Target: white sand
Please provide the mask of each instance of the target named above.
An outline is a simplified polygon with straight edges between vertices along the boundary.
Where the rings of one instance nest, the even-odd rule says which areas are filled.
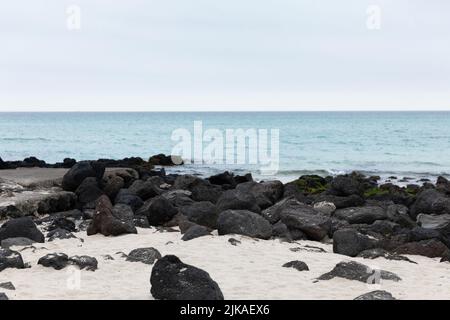
[[[79,239],[61,240],[36,245],[38,249],[33,253],[31,248],[21,252],[25,261],[31,264],[31,269],[6,269],[0,273],[0,282],[10,281],[16,286],[16,291],[2,290],[12,299],[153,299],[150,293],[150,282],[151,266],[138,262],[127,262],[116,253],[120,251],[127,253],[133,249],[144,247],[155,247],[163,254],[175,254],[184,262],[206,270],[219,285],[226,299],[352,299],[361,294],[376,290],[385,290],[391,292],[397,299],[450,299],[450,263],[439,263],[439,259],[433,259],[417,256],[409,256],[417,265],[402,261],[392,261],[381,258],[374,260],[354,258],[333,254],[331,246],[316,242],[282,243],[277,240],[272,241],[256,240],[239,236],[232,236],[243,243],[234,246],[228,242],[229,236],[209,236],[183,242],[179,232],[162,233],[152,229],[138,229],[139,234],[116,237],[106,237],[99,235],[87,237],[84,232],[75,234],[86,241],[82,243]],[[314,282],[315,278],[329,271],[339,262],[344,260],[353,260],[396,273],[403,279],[399,282],[382,281],[380,285],[374,285],[337,278],[327,281]],[[87,255],[96,257],[99,262],[99,268],[96,272],[86,271],[78,272],[72,267],[58,271],[51,268],[46,268],[37,264],[38,259],[48,253],[63,252],[69,255]],[[281,267],[290,260],[302,260],[308,264],[310,271],[300,272],[294,269]],[[305,251],[293,252],[288,249],[306,245],[318,246],[325,249],[328,253],[309,252]],[[75,276],[80,273],[80,287],[67,285]],[[105,260],[102,256],[108,254],[116,260]]]

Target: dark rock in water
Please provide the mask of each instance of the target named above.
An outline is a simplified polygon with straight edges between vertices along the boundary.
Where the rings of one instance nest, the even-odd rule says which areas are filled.
[[[168,300],[223,300],[224,298],[220,289],[216,282],[212,280],[209,274],[203,270],[190,265],[185,264],[179,260],[176,256],[168,255],[158,260],[152,270],[150,281],[151,285],[151,293],[155,299]]]
[[[379,240],[364,234],[360,233],[356,230],[352,229],[341,229],[334,232],[333,237],[333,252],[336,253],[346,255],[351,257],[355,257],[361,252],[365,250],[374,248],[379,245]]]
[[[182,165],[183,163],[182,159],[178,156],[174,156],[162,154],[152,156],[149,160],[149,163],[153,165],[169,166],[178,165]]]
[[[335,217],[345,220],[352,224],[356,224],[363,223],[370,224],[377,220],[387,219],[386,211],[383,208],[374,206],[367,206],[365,207],[354,207],[342,209],[338,209],[334,214]]]
[[[418,214],[450,214],[450,198],[445,196],[444,194],[436,190],[432,189],[426,189],[418,194],[415,202],[411,207],[410,213],[412,218],[416,218]]]
[[[306,234],[309,239],[319,241],[323,239],[329,233],[331,226],[331,221],[329,217],[321,214],[311,207],[300,203],[297,204],[297,205],[284,208],[280,214],[281,216],[281,220],[289,229],[292,232],[293,229],[297,229],[301,231]]]
[[[55,219],[54,219],[48,227],[47,229],[48,231],[52,231],[58,229],[64,229],[70,232],[75,232],[76,230],[75,224],[73,221],[63,217],[59,217]]]
[[[76,238],[71,232],[65,229],[58,228],[51,231],[47,234],[48,241],[50,242],[59,239],[57,240],[65,239]]]
[[[100,233],[106,236],[115,236],[123,234],[134,233],[138,233],[131,221],[127,222],[118,219],[112,214],[113,207],[109,199],[105,194],[98,199],[96,207],[96,211],[92,220],[90,224],[87,229],[87,235],[92,235]]]
[[[18,252],[7,249],[0,248],[0,271],[2,271],[7,268],[14,268],[21,269],[25,268],[25,266],[23,260],[21,256]]]
[[[229,238],[228,241],[231,245],[236,246],[239,244],[241,244],[241,241],[238,240],[233,238]]]
[[[4,300],[3,301],[9,300],[9,299],[5,293],[0,292],[0,301]]]
[[[183,241],[187,241],[200,237],[208,235],[211,235],[209,231],[206,227],[198,225],[193,225],[195,226],[191,226],[184,234],[182,238]]]
[[[364,191],[364,187],[362,183],[356,176],[350,175],[342,176],[344,175],[339,175],[334,178],[331,183],[330,190],[334,195],[341,196],[359,195],[360,197]]]
[[[88,256],[82,255],[84,256],[73,256],[69,258],[68,262],[69,264],[78,266],[81,270],[85,269],[89,271],[93,271],[97,270],[98,266],[98,262],[96,258]]]
[[[14,238],[8,238],[4,240],[1,241],[1,247],[7,249],[8,249],[13,246],[29,246],[33,245],[34,241],[28,238],[20,237],[16,237]]]
[[[144,201],[159,195],[163,193],[163,191],[160,187],[164,182],[160,177],[151,177],[145,181],[141,180],[137,180],[133,182],[133,183],[128,190],[133,194],[137,195],[139,197]]]
[[[368,283],[369,284],[377,284],[381,279],[386,280],[399,281],[402,279],[395,274],[384,270],[375,270],[363,264],[357,262],[351,261],[349,262],[340,262],[329,272],[320,276],[317,280],[329,280],[333,278],[338,277],[344,278],[350,280],[355,280]]]
[[[21,217],[23,218],[12,219],[3,224],[0,228],[0,241],[9,238],[14,238],[21,237],[28,238],[37,242],[44,243],[45,239],[44,235],[38,229],[33,221],[30,217]]]
[[[150,225],[155,226],[160,226],[169,221],[177,214],[178,210],[171,204],[169,200],[161,196],[158,196],[146,201],[140,209],[136,211],[136,215],[146,216]]]
[[[97,178],[93,177],[87,177],[83,181],[78,187],[75,192],[78,198],[78,202],[81,208],[87,206],[90,208],[95,208],[95,201],[105,193],[99,188],[99,187]]]
[[[306,263],[298,260],[294,260],[296,261],[291,261],[287,263],[286,263],[282,266],[288,268],[293,268],[299,271],[309,271],[309,268]]]
[[[256,204],[256,198],[252,194],[241,192],[237,190],[226,190],[217,201],[217,205],[220,211],[224,211],[229,209],[234,210],[248,210],[253,212],[260,213],[261,211],[260,207]]]
[[[147,217],[143,216],[138,216],[133,218],[133,223],[135,227],[144,228],[150,228],[150,225],[148,221]]]
[[[449,254],[450,251],[448,247],[440,241],[436,239],[432,239],[428,240],[424,240],[416,242],[411,242],[404,244],[400,246],[395,249],[395,253],[399,254],[420,255],[430,257],[430,258],[443,257]]]
[[[112,212],[113,216],[118,219],[125,222],[132,222],[134,217],[134,213],[132,209],[129,205],[121,204],[120,203],[113,206]]]
[[[42,160],[40,160],[35,157],[28,157],[23,160],[21,164],[21,167],[29,167],[27,168],[36,167],[42,167],[40,168],[46,167],[46,162]]]
[[[211,184],[218,185],[227,185],[232,187],[236,186],[236,182],[234,178],[234,174],[227,171],[224,172],[216,175],[214,175],[209,177],[208,180]]]
[[[355,300],[396,300],[392,295],[392,294],[386,291],[382,290],[377,290],[359,296],[354,299]]]
[[[135,213],[144,203],[142,199],[136,195],[132,193],[127,189],[121,189],[117,195],[115,199],[115,204],[122,204],[129,205],[133,210]]]
[[[250,194],[254,196],[256,200],[256,204],[262,209],[268,208],[281,199],[283,195],[284,189],[283,184],[279,181],[269,181],[257,183],[258,182],[248,182],[240,184],[236,187],[237,192],[240,192],[246,194]]]
[[[383,249],[379,248],[374,248],[376,249],[371,249],[365,250],[359,253],[357,256],[362,258],[369,259],[375,259],[381,257],[382,257],[388,260],[405,261],[412,263],[417,263],[413,261],[412,261],[406,257],[400,255],[394,254],[391,253]]]
[[[208,201],[203,201],[201,202],[196,202],[190,205],[186,206],[180,208],[180,212],[188,218],[188,220],[200,225],[210,227],[208,228],[217,229],[217,220],[219,215],[219,211],[216,205]]]
[[[69,259],[67,255],[63,253],[52,253],[46,255],[38,260],[38,264],[39,264],[45,267],[51,267],[55,269],[56,270],[60,270],[64,268],[68,265],[69,261]]]
[[[217,222],[218,230],[219,235],[234,234],[238,234],[245,235],[251,237],[257,238],[266,239],[270,238],[272,234],[272,228],[269,222],[265,219],[259,215],[253,212],[245,210],[226,210],[220,214]]]
[[[69,191],[75,191],[81,184],[86,178],[91,177],[95,178],[99,181],[101,180],[104,174],[105,170],[105,166],[99,162],[87,161],[83,161],[75,164],[64,176],[62,182],[62,186],[64,190]]]
[[[14,290],[16,289],[12,282],[3,282],[5,283],[0,283],[0,288],[8,290]]]
[[[145,264],[149,264],[150,265],[154,263],[154,262],[162,257],[160,253],[157,249],[150,247],[148,248],[141,248],[132,250],[128,255],[126,259],[127,261],[134,262],[141,262]]]
[[[192,193],[190,191],[186,190],[174,190],[167,192],[162,195],[165,198],[170,201],[173,206],[178,207],[188,206],[194,203],[194,202],[190,197]]]
[[[329,202],[333,203],[336,207],[336,209],[340,209],[352,207],[356,207],[364,205],[365,201],[361,196],[354,194],[355,195],[346,196],[326,195],[322,195],[318,196],[315,200],[315,203],[320,202]]]

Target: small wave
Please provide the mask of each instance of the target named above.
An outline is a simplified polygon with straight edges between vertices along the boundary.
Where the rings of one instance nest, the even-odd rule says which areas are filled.
[[[34,141],[48,142],[52,141],[50,139],[42,138],[13,138],[8,137],[4,138],[0,138],[1,141],[21,142]]]

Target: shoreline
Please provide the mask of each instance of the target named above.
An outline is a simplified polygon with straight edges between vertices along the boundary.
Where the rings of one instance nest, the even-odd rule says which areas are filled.
[[[443,284],[450,276],[450,182],[441,176],[436,182],[401,186],[357,173],[324,177],[307,174],[285,184],[277,180],[255,181],[251,174],[238,174],[223,172],[205,178],[184,173],[184,166],[166,166],[155,163],[170,157],[159,155],[151,160],[119,160],[81,161],[68,168],[24,168],[0,170],[0,254],[6,259],[7,249],[22,260],[7,265],[0,263],[0,276],[14,285],[16,290],[0,290],[11,299],[158,299],[162,296],[149,281],[167,255],[176,255],[187,268],[195,267],[208,272],[208,281],[215,281],[225,299],[350,299],[377,290],[383,290],[396,299],[450,299],[450,290]],[[96,264],[91,272],[69,259],[82,256]],[[80,278],[81,287],[75,289],[66,283],[75,275]],[[183,281],[194,281],[191,285],[197,288],[196,280],[178,280],[175,273],[169,283],[182,286]],[[139,254],[132,263],[129,259],[135,249],[151,252]],[[190,298],[205,297],[200,291],[189,291]],[[390,275],[385,279],[376,278],[377,269]],[[156,258],[149,263],[146,259],[155,254]],[[119,165],[111,169],[108,164]]]

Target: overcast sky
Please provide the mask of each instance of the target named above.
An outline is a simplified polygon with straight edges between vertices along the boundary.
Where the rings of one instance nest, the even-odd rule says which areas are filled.
[[[450,0],[212,0],[130,0],[124,1],[90,0],[69,1],[61,0],[16,0],[0,2],[0,111],[29,110],[102,110],[106,111],[135,110],[246,110],[433,109],[450,110]],[[70,30],[67,25],[75,16],[66,12],[69,5],[77,5],[81,10],[81,30]],[[380,29],[376,29],[376,16],[371,5],[377,5],[381,11]]]

